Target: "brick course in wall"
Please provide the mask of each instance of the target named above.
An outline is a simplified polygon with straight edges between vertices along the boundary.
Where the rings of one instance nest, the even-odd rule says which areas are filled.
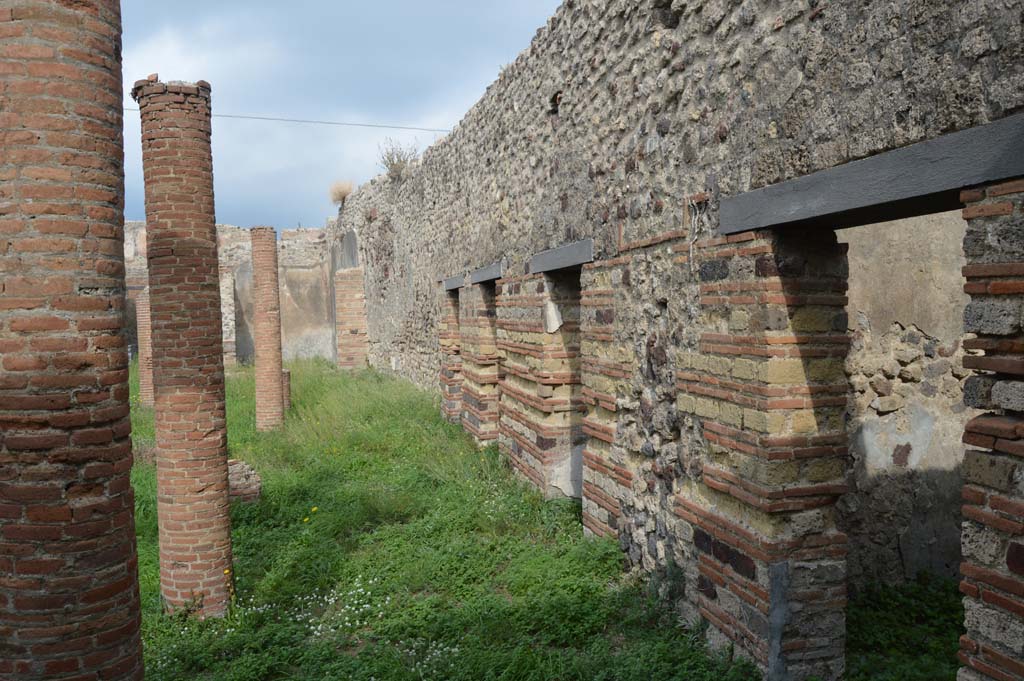
[[[132,461],[128,397],[128,358],[124,335],[125,278],[122,248],[123,196],[120,3],[115,0],[76,3],[0,0],[0,91],[4,92],[0,129],[0,369],[0,678],[16,681],[58,681],[64,679],[139,680],[143,677],[133,495],[129,480]]]
[[[337,355],[338,366],[344,369],[353,370],[364,369],[367,365],[368,347],[366,317],[366,305],[363,287],[363,270],[358,267],[338,271],[335,276]]]
[[[284,401],[283,394],[280,301],[280,292],[278,280],[277,235],[273,227],[254,227],[251,231],[253,272],[254,306],[253,338],[255,350],[255,362],[256,430],[267,431],[280,427],[284,421]]]
[[[1024,620],[1024,490],[1019,482],[1024,474],[1024,269],[1024,178],[963,192],[962,197],[967,204],[963,214],[968,223],[964,247],[968,262],[963,271],[970,300],[964,315],[965,331],[977,335],[964,341],[964,366],[977,372],[965,389],[965,402],[987,412],[968,423],[963,440],[968,447],[963,466],[963,557],[961,591],[965,597],[967,634],[961,638],[961,681],[988,679],[1005,681],[1024,678],[1021,632]]]
[[[141,109],[147,222],[155,409],[161,591],[166,609],[194,611],[204,616],[222,616],[227,610],[232,581],[224,375],[217,240],[214,212],[210,93],[209,83],[163,83],[155,76],[137,82],[131,93]]]

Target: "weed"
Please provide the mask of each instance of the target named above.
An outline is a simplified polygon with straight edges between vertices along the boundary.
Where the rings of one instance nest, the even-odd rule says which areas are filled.
[[[959,638],[963,632],[964,610],[956,581],[923,575],[915,582],[896,587],[882,586],[871,588],[851,599],[847,612],[847,681],[954,681],[957,677]]]
[[[419,156],[415,144],[404,145],[396,140],[388,138],[379,148],[380,166],[387,174],[389,180],[395,183],[400,183],[406,176],[411,166]]]
[[[232,370],[227,385],[230,455],[251,463],[263,477],[262,501],[231,508],[237,596],[226,619],[204,621],[163,615],[160,602],[154,466],[143,459],[133,468],[147,677],[153,681],[235,681],[349,679],[364,681],[496,681],[597,680],[752,681],[761,677],[747,665],[705,650],[698,632],[679,627],[675,613],[663,604],[681,595],[681,569],[674,565],[646,583],[623,574],[621,551],[612,541],[583,539],[576,503],[545,503],[537,493],[516,480],[493,448],[479,452],[458,427],[443,422],[431,398],[407,384],[376,373],[342,374],[321,361],[292,364],[294,407],[287,425],[275,433],[257,434],[254,427],[254,383],[251,369]],[[854,598],[848,610],[848,680],[852,681],[934,681],[955,678],[957,641],[963,616],[955,584],[926,579],[906,587],[876,589]],[[135,445],[152,447],[153,418],[132,399]]]
[[[237,596],[226,619],[201,620],[165,616],[160,608],[154,471],[151,463],[140,462],[134,467],[147,677],[154,681],[236,681],[335,679],[388,681],[575,680],[621,681],[657,679],[749,681],[759,677],[748,665],[713,654],[637,581],[623,574],[621,553],[613,541],[584,539],[574,503],[550,504],[514,478],[493,448],[479,453],[460,429],[441,420],[436,403],[414,387],[372,372],[345,376],[323,362],[300,362],[291,366],[295,398],[290,421],[276,433],[256,434],[253,421],[253,381],[251,369],[232,371],[227,383],[230,455],[252,464],[264,478],[261,502],[231,508]],[[152,437],[152,413],[136,407],[133,412],[137,443]]]

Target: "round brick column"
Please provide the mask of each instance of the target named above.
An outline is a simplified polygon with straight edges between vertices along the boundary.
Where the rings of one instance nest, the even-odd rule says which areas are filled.
[[[6,681],[81,679],[129,680],[142,678],[139,598],[130,469],[132,465],[128,397],[127,350],[124,337],[123,184],[119,0],[61,3],[44,0],[0,0],[0,89],[4,99],[0,121],[0,677]]]
[[[268,431],[282,426],[284,418],[280,306],[276,231],[271,227],[253,227],[251,231],[254,297],[254,318],[253,329],[255,352],[255,423],[257,431]]]
[[[151,313],[149,288],[145,287],[136,298],[136,319],[138,346],[139,376],[139,398],[142,405],[149,407],[153,407],[155,403],[154,396],[152,350],[151,333]]]
[[[141,110],[145,187],[154,383],[156,390],[156,447],[161,584],[165,606],[170,610],[188,609],[204,616],[222,616],[229,601],[231,556],[224,381],[217,240],[214,211],[209,84],[162,83],[154,76],[136,83],[132,93]]]

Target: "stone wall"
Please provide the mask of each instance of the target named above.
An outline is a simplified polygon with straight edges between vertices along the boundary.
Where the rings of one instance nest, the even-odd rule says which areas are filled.
[[[962,377],[955,349],[915,311],[896,333],[889,325],[873,326],[868,339],[848,309],[847,287],[861,278],[856,243],[839,243],[833,232],[763,231],[719,237],[719,200],[1006,116],[1024,107],[1021,0],[945,3],[922,0],[870,0],[854,3],[628,0],[568,0],[448,137],[427,150],[401,181],[378,177],[350,195],[331,234],[332,250],[339,250],[343,235],[357,233],[367,301],[370,362],[437,392],[452,379],[451,302],[439,282],[504,259],[506,276],[497,282],[498,394],[527,406],[498,412],[504,448],[526,478],[542,486],[550,434],[541,429],[552,395],[542,379],[551,344],[532,325],[545,318],[543,283],[526,265],[541,250],[593,238],[596,258],[580,272],[579,390],[568,388],[581,413],[583,518],[589,532],[617,537],[634,564],[680,576],[672,589],[684,618],[709,621],[712,642],[734,642],[775,680],[841,677],[848,552],[891,550],[899,534],[850,543],[842,527],[878,528],[878,520],[858,516],[853,502],[872,495],[850,471],[850,419],[881,423],[903,390],[937,388],[928,406],[949,413]],[[927,446],[887,449],[887,467],[928,463]],[[864,359],[885,353],[880,375],[892,382],[892,395],[879,395]],[[459,343],[462,412],[471,392],[465,328]],[[459,292],[460,324],[479,311],[478,295],[469,287]],[[911,526],[925,507],[915,503],[893,515]],[[933,266],[955,280],[957,264],[941,258]],[[916,239],[910,252],[930,259]]]
[[[326,229],[296,229],[280,231],[278,245],[283,350],[285,359],[304,357],[322,357],[333,361],[336,352],[334,314],[333,271]],[[249,229],[221,224],[217,226],[220,271],[223,340],[226,363],[242,362],[252,363],[254,355],[252,328],[253,318],[252,255]],[[125,224],[125,255],[129,296],[128,314],[129,340],[134,350],[137,346],[135,336],[134,293],[145,286],[146,236],[145,222],[129,221]]]
[[[914,577],[920,570],[955,577],[959,572],[961,520],[959,509],[962,481],[960,470],[965,449],[959,438],[967,422],[978,413],[963,404],[963,385],[972,372],[963,368],[963,314],[968,298],[963,289],[963,241],[967,225],[958,212],[841,230],[840,241],[849,244],[850,299],[847,311],[853,340],[846,367],[853,392],[847,419],[856,487],[839,501],[840,525],[850,535],[849,580],[856,587],[875,580],[891,583]]]

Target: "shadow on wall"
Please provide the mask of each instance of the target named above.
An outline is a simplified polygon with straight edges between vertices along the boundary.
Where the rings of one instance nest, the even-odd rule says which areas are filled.
[[[251,364],[254,360],[253,319],[253,273],[251,261],[247,261],[238,266],[235,272],[235,284],[234,289],[235,307],[236,359],[241,364]]]
[[[281,298],[282,340],[285,360],[316,357],[333,357],[334,329],[331,301],[333,297],[327,293],[332,289],[329,276],[330,267],[326,262],[314,268],[285,268],[280,272]]]
[[[854,590],[875,581],[893,584],[914,578],[921,570],[956,578],[961,554],[961,466],[965,453],[961,438],[966,422],[979,413],[963,405],[964,384],[972,372],[963,369],[962,330],[964,308],[967,302],[961,270],[965,262],[962,246],[966,225],[958,211],[894,222],[874,224],[840,231],[837,238],[849,246],[849,323],[852,343],[845,367],[853,390],[846,415],[855,490],[843,496],[837,506],[839,527],[850,537],[849,580]]]

